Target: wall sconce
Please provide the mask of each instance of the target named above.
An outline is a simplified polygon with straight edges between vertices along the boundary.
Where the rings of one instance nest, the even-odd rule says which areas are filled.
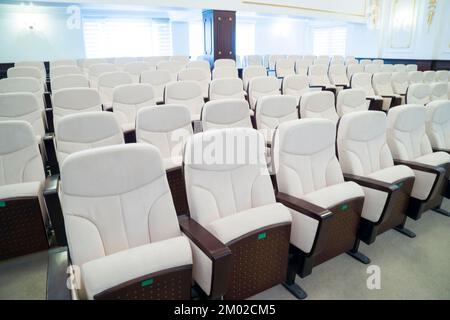
[[[427,22],[428,28],[429,30],[431,26],[433,21],[437,5],[437,0],[429,0],[428,3],[428,9]]]
[[[378,29],[379,25],[380,16],[381,8],[379,0],[372,0],[368,8],[367,13],[367,24],[368,28],[372,30],[374,29]]]

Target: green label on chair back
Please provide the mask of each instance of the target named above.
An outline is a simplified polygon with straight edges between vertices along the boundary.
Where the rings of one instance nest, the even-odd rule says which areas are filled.
[[[403,182],[401,182],[397,184],[398,188],[401,188],[403,186]]]
[[[266,232],[262,233],[258,234],[258,235],[257,239],[260,240],[265,239],[267,237],[267,233]]]
[[[2,207],[6,207],[6,202],[4,201],[0,201],[0,209]]]
[[[342,204],[340,207],[340,208],[342,211],[346,211],[349,207],[348,204]]]
[[[154,283],[154,279],[152,278],[150,279],[148,279],[141,282],[141,287],[145,287],[153,284]]]

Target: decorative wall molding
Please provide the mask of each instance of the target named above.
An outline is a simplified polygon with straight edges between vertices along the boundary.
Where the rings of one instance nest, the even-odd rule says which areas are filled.
[[[394,0],[392,4],[390,22],[390,49],[411,49],[415,28],[415,22],[418,19],[415,19],[416,13],[416,0]]]

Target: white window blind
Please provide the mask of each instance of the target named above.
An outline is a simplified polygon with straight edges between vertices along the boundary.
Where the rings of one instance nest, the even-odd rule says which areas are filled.
[[[255,29],[255,24],[250,22],[236,22],[236,49],[237,55],[241,56],[250,55],[255,55],[255,36],[256,38]]]
[[[347,31],[346,27],[324,27],[322,28],[317,28],[313,29],[313,53],[316,55],[340,55],[345,56],[346,48],[346,43]]]
[[[85,48],[85,53],[87,58],[113,57],[124,57],[160,55],[172,55],[171,36],[171,30],[169,20],[149,19],[98,18],[88,17],[83,19],[83,28]]]

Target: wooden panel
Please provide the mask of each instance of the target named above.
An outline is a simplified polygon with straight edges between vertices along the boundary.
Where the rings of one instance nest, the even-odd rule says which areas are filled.
[[[236,23],[235,21],[236,17],[234,11],[210,10],[204,10],[203,14],[205,57],[212,64],[214,60],[227,58],[231,59],[235,59],[235,42]]]

